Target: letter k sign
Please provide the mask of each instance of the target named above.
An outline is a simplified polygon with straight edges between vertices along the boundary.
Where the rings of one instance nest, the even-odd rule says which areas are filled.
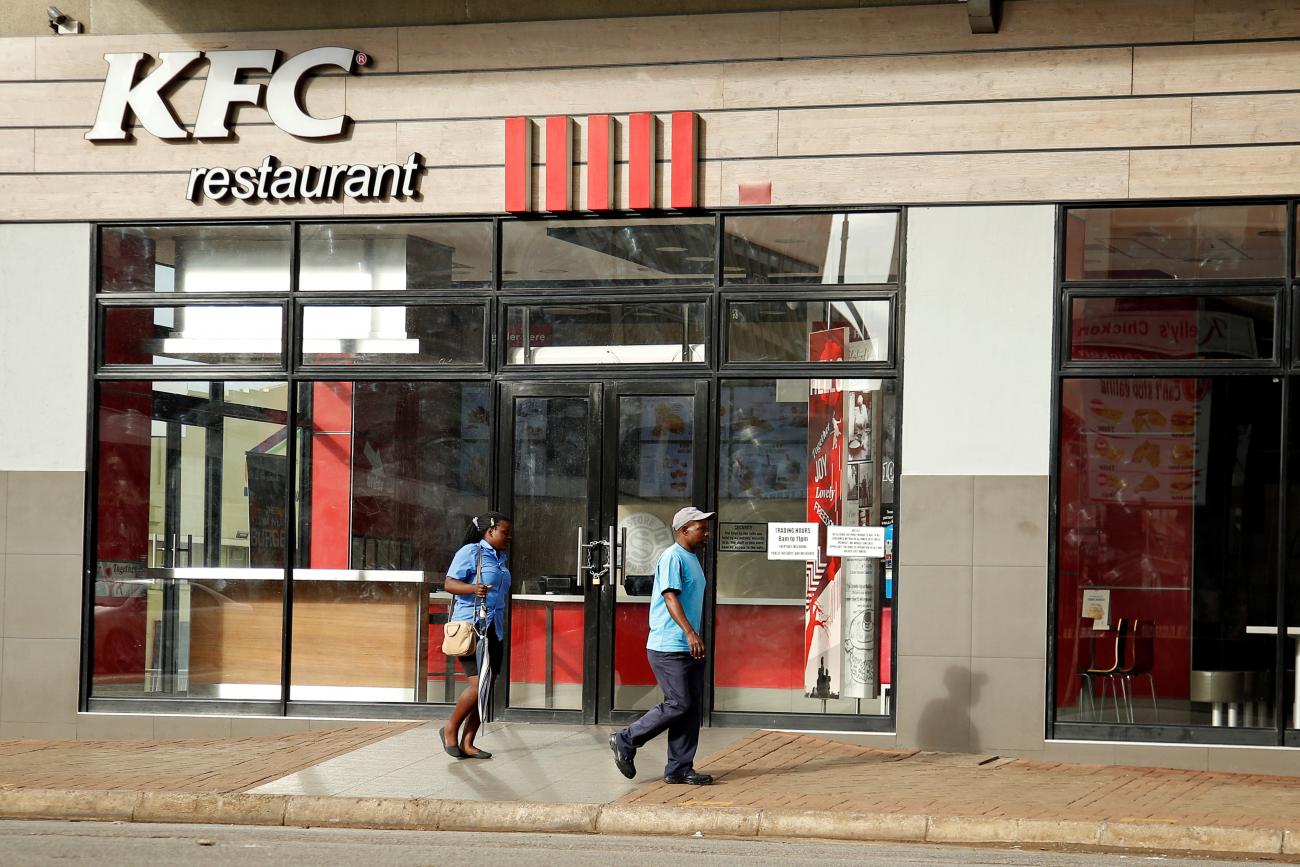
[[[185,139],[190,135],[178,122],[167,103],[161,98],[160,91],[203,55],[198,51],[160,53],[158,67],[137,84],[133,84],[136,72],[145,55],[139,52],[108,54],[109,69],[95,125],[84,137],[89,140],[122,140],[127,138],[125,128],[125,113],[128,107],[151,134],[163,139]]]

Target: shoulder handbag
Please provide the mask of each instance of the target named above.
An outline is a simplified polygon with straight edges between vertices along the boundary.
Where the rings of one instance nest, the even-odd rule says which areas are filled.
[[[475,595],[473,621],[457,621],[450,619],[455,605],[455,597],[451,601],[448,611],[448,619],[444,624],[444,636],[441,650],[445,656],[456,657],[470,656],[476,652],[479,635],[478,621],[482,618],[486,620],[486,601]],[[480,583],[482,572],[482,551],[481,546],[478,551],[477,565],[474,583]]]

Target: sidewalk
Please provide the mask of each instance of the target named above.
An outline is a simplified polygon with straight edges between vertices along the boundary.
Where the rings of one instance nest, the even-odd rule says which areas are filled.
[[[707,834],[1009,844],[1051,844],[1173,851],[1207,851],[1300,856],[1300,787],[1293,778],[1124,767],[1073,765],[987,756],[879,750],[808,735],[737,729],[705,729],[698,766],[718,779],[712,787],[667,786],[656,779],[664,761],[662,738],[638,754],[638,779],[625,781],[612,765],[603,728],[494,724],[480,742],[496,755],[491,761],[454,761],[437,744],[437,724],[375,724],[320,731],[216,741],[0,742],[0,818],[64,817],[151,821],[206,821],[325,826]]]

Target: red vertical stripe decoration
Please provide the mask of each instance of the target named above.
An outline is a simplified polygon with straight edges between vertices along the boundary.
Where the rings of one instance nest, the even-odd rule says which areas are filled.
[[[545,209],[551,212],[564,212],[572,210],[572,141],[572,119],[568,116],[548,116],[546,121],[545,164]]]
[[[351,475],[352,462],[353,388],[352,382],[317,382],[312,384],[313,407],[311,435],[310,568],[345,569],[350,565],[350,525],[352,494]]]
[[[670,203],[672,208],[687,209],[696,207],[698,182],[698,115],[694,112],[672,112],[671,119],[670,177]]]
[[[656,116],[650,113],[636,113],[629,116],[629,164],[628,207],[635,210],[652,209],[655,205],[655,180],[656,158],[655,152],[656,130]]]
[[[531,210],[532,124],[528,117],[508,117],[505,121],[505,211],[509,213],[525,213]]]
[[[590,115],[587,120],[587,209],[593,211],[608,211],[614,209],[614,186],[613,182],[614,152],[614,123],[612,115]]]

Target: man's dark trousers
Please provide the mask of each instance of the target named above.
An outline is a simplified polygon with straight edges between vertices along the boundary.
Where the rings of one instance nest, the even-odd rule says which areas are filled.
[[[666,699],[616,735],[620,748],[629,754],[666,730],[669,734],[666,776],[684,774],[693,770],[693,762],[698,746],[704,688],[705,659],[693,659],[688,652],[664,652],[646,650],[649,662]]]

